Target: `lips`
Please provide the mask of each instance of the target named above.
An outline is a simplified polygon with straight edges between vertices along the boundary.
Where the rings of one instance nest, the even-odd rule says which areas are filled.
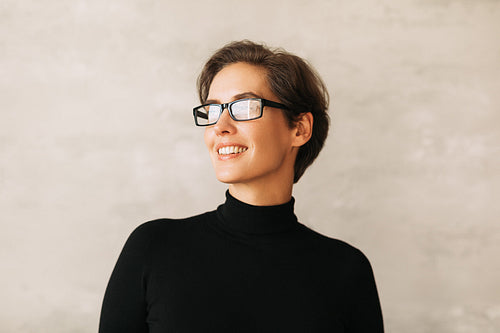
[[[219,156],[227,156],[236,155],[240,154],[244,152],[248,149],[248,147],[237,144],[229,143],[231,144],[225,143],[227,144],[221,144],[217,145],[216,150]]]
[[[247,148],[246,147],[236,146],[226,146],[218,149],[218,153],[219,155],[223,155],[236,154],[241,153],[247,150]]]

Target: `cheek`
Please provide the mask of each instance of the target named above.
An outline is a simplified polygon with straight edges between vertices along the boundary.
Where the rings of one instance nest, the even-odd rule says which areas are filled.
[[[207,148],[210,148],[212,144],[211,144],[213,141],[213,139],[209,129],[207,127],[204,132],[204,141]]]
[[[260,155],[266,159],[273,159],[277,158],[281,159],[281,155],[283,155],[288,150],[289,146],[288,137],[286,132],[279,130],[275,128],[268,128],[258,132],[254,136],[254,141],[256,149]]]

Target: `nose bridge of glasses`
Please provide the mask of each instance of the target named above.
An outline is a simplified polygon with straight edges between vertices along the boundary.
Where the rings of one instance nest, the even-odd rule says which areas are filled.
[[[227,109],[229,115],[231,119],[236,120],[233,115],[232,112],[231,106],[232,106],[234,102],[235,101],[231,102],[220,104],[220,109],[219,120],[221,116],[225,109]]]
[[[233,119],[233,117],[230,110],[230,104],[232,103],[222,103],[224,104],[220,104],[220,110],[219,115],[216,122],[218,123],[223,115],[224,110],[226,109],[228,110],[228,114],[231,119]]]

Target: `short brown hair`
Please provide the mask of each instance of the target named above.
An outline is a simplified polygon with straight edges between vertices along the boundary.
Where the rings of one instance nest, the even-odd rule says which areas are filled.
[[[212,81],[216,74],[227,65],[239,62],[243,62],[262,67],[267,70],[267,79],[271,90],[288,109],[283,111],[291,127],[303,113],[311,112],[314,118],[312,135],[309,141],[299,148],[294,167],[294,184],[298,181],[308,166],[315,160],[323,146],[328,133],[329,119],[327,112],[329,101],[329,96],[325,85],[317,73],[305,60],[282,49],[272,49],[264,45],[255,43],[248,40],[243,40],[229,43],[215,52],[205,65],[197,81],[197,87],[200,100],[202,104],[206,101]]]

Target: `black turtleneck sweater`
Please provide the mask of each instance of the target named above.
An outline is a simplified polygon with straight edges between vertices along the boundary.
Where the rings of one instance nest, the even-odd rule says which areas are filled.
[[[100,320],[99,333],[239,332],[383,332],[382,315],[372,270],[368,260],[360,251],[345,243],[316,233],[298,222],[293,210],[294,200],[279,206],[252,206],[237,200],[226,192],[226,202],[214,211],[184,219],[161,219],[148,222],[138,227],[129,237],[116,264],[105,293]]]

